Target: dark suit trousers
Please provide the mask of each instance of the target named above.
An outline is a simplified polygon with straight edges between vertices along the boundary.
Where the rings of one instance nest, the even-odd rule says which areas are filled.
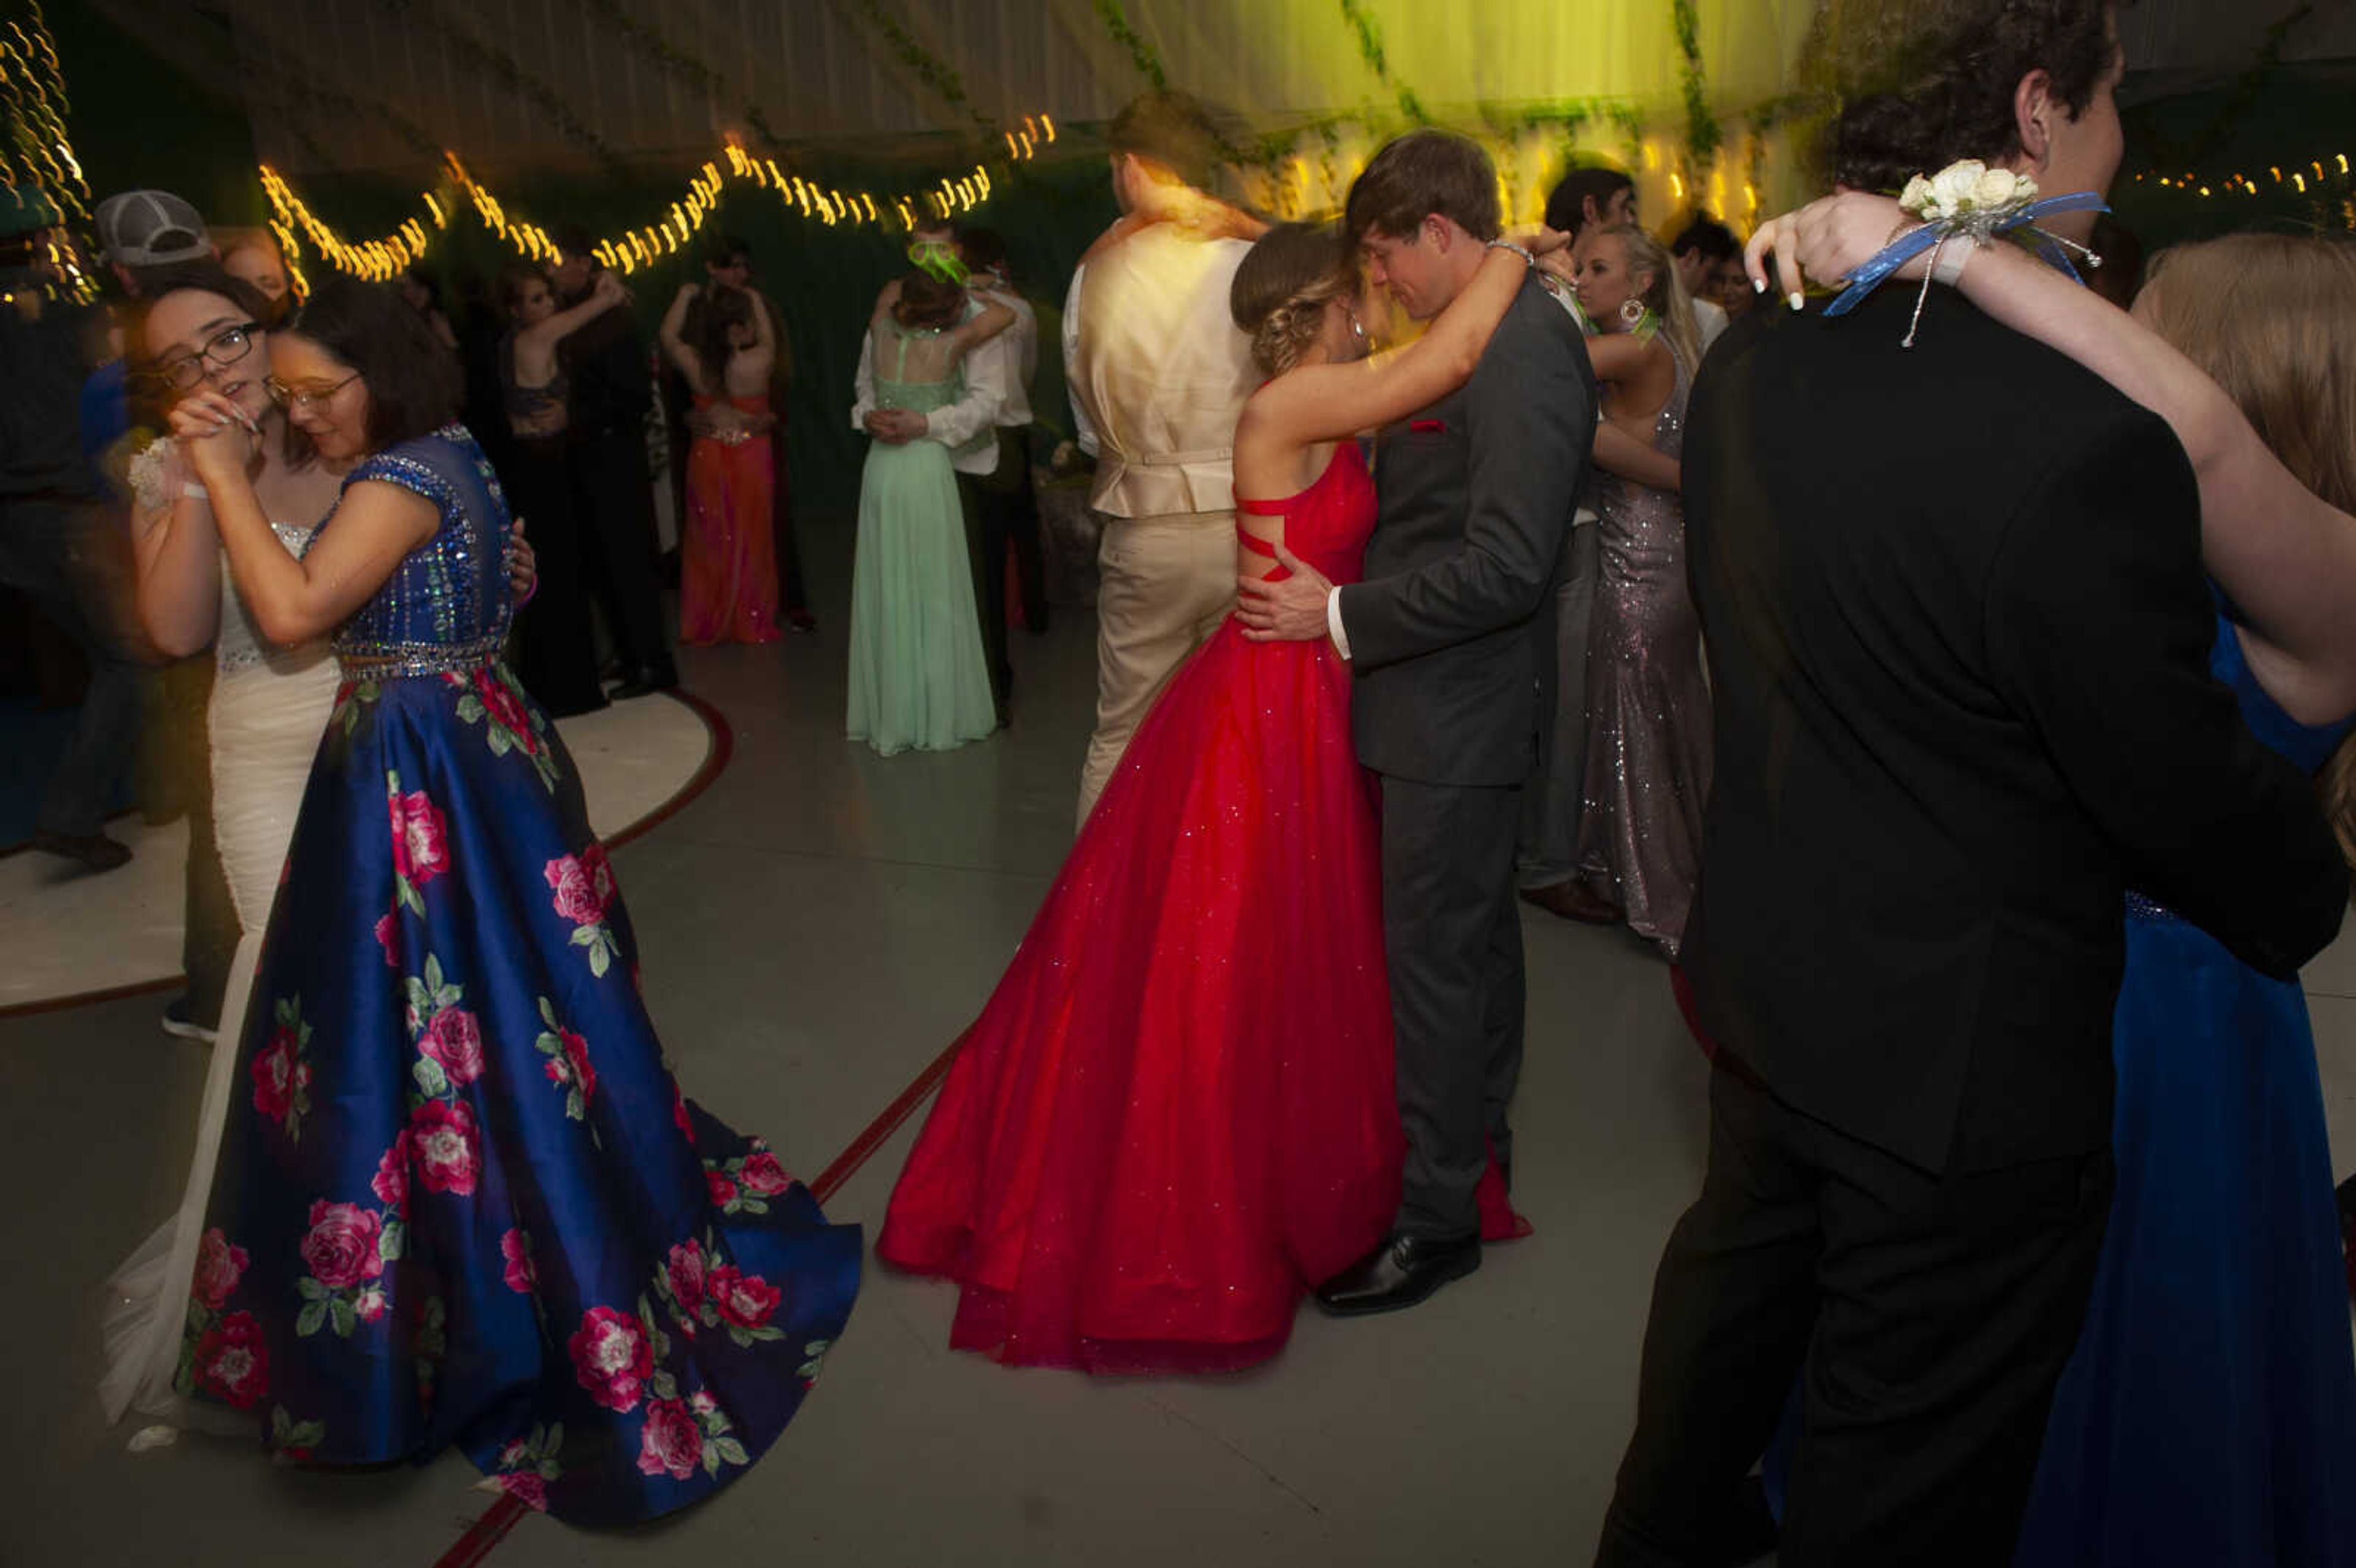
[[[1004,722],[1012,682],[1004,596],[1004,537],[993,535],[991,528],[991,513],[987,488],[996,475],[977,476],[960,472],[958,478],[969,567],[987,667],[1001,723]]]
[[[807,612],[808,599],[793,519],[788,480],[785,414],[781,408],[776,411],[777,423],[772,432],[770,445],[773,463],[772,524],[776,561],[779,578],[780,608],[787,613]]]
[[[536,700],[559,717],[588,710],[603,704],[588,595],[594,542],[585,537],[584,504],[575,490],[575,466],[567,434],[517,439],[512,445],[507,489],[512,510],[522,518],[538,563],[538,588],[530,603],[517,613],[515,673]]]
[[[1380,775],[1385,937],[1395,1026],[1398,1100],[1408,1144],[1398,1232],[1426,1238],[1457,1238],[1478,1232],[1474,1193],[1492,1147],[1501,1162],[1512,1158],[1507,1111],[1518,1076],[1523,1051],[1524,970],[1514,871],[1520,788],[1441,785]]]
[[[613,430],[574,430],[571,437],[584,551],[589,578],[605,609],[625,667],[633,673],[669,674],[672,665],[663,627],[652,490],[642,433],[636,426]]]
[[[1804,1400],[1779,1558],[1787,1568],[1894,1564],[2000,1568],[2010,1560],[2054,1389],[2082,1326],[2108,1212],[2113,1172],[2108,1151],[1936,1178],[1785,1106],[1739,1069],[1721,1064],[1712,1076],[1710,1152],[1702,1193],[1676,1226],[1658,1271],[1644,1349],[1636,1432],[1621,1467],[1596,1562],[1613,1568],[1708,1563],[1708,1536],[1769,1441],[1797,1377]]]
[[[1006,596],[1006,554],[1011,542],[1013,550],[1022,612],[1030,631],[1044,630],[1047,614],[1040,528],[1030,456],[1030,426],[999,428],[999,465],[994,472],[977,480],[977,499],[980,508],[987,590],[1002,608]]]

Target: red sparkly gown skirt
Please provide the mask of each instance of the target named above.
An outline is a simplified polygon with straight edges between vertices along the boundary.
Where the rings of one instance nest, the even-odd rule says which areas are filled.
[[[1282,1348],[1303,1290],[1344,1268],[1382,1240],[1397,1209],[1403,1144],[1396,1104],[1374,795],[1351,745],[1349,670],[1325,642],[1250,643],[1232,617],[1173,677],[1139,730],[992,997],[971,1028],[893,1195],[877,1251],[888,1263],[955,1278],[962,1287],[950,1343],[1008,1361],[1109,1372],[1216,1371],[1251,1365]],[[1295,497],[1241,508],[1282,517],[1287,548],[1337,582],[1355,581],[1376,511],[1373,485],[1355,446],[1344,443],[1319,480]]]

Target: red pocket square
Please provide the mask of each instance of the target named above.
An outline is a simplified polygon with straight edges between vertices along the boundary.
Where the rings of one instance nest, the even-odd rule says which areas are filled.
[[[1444,421],[1435,419],[1418,419],[1410,421],[1408,429],[1414,432],[1444,433],[1446,429]]]

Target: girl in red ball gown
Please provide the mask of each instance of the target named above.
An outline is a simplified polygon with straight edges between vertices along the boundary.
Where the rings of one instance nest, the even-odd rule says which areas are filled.
[[[1114,1372],[1226,1371],[1265,1360],[1285,1343],[1301,1294],[1379,1243],[1397,1208],[1402,1156],[1384,953],[1376,800],[1352,751],[1349,669],[1326,642],[1249,642],[1232,617],[1173,677],[1140,730],[959,1054],[893,1194],[878,1252],[888,1263],[952,1277],[962,1286],[950,1343],[1008,1361]],[[1354,433],[1404,418],[1465,381],[1523,282],[1526,261],[1504,248],[1411,347],[1366,359],[1351,256],[1332,231],[1287,224],[1261,238],[1235,277],[1231,308],[1269,379],[1245,406],[1235,444],[1239,572],[1279,574],[1278,548],[1338,582],[1355,581],[1377,506]],[[1548,250],[1562,238],[1542,230],[1526,242]]]

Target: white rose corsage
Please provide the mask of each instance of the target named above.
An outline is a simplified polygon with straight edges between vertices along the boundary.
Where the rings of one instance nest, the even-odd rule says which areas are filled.
[[[1841,316],[1856,307],[1880,283],[1928,250],[1932,257],[1902,347],[1912,347],[1932,282],[1954,283],[1970,254],[2000,235],[2010,235],[2073,279],[2078,275],[2067,251],[2075,250],[2090,266],[2100,266],[2100,258],[2084,247],[2038,227],[2037,219],[2062,211],[2110,210],[2095,192],[2080,192],[2040,199],[2036,181],[2028,176],[1967,158],[1950,165],[1933,176],[1914,175],[1898,197],[1902,210],[1922,220],[1852,272],[1846,289],[1825,311],[1826,316]]]

